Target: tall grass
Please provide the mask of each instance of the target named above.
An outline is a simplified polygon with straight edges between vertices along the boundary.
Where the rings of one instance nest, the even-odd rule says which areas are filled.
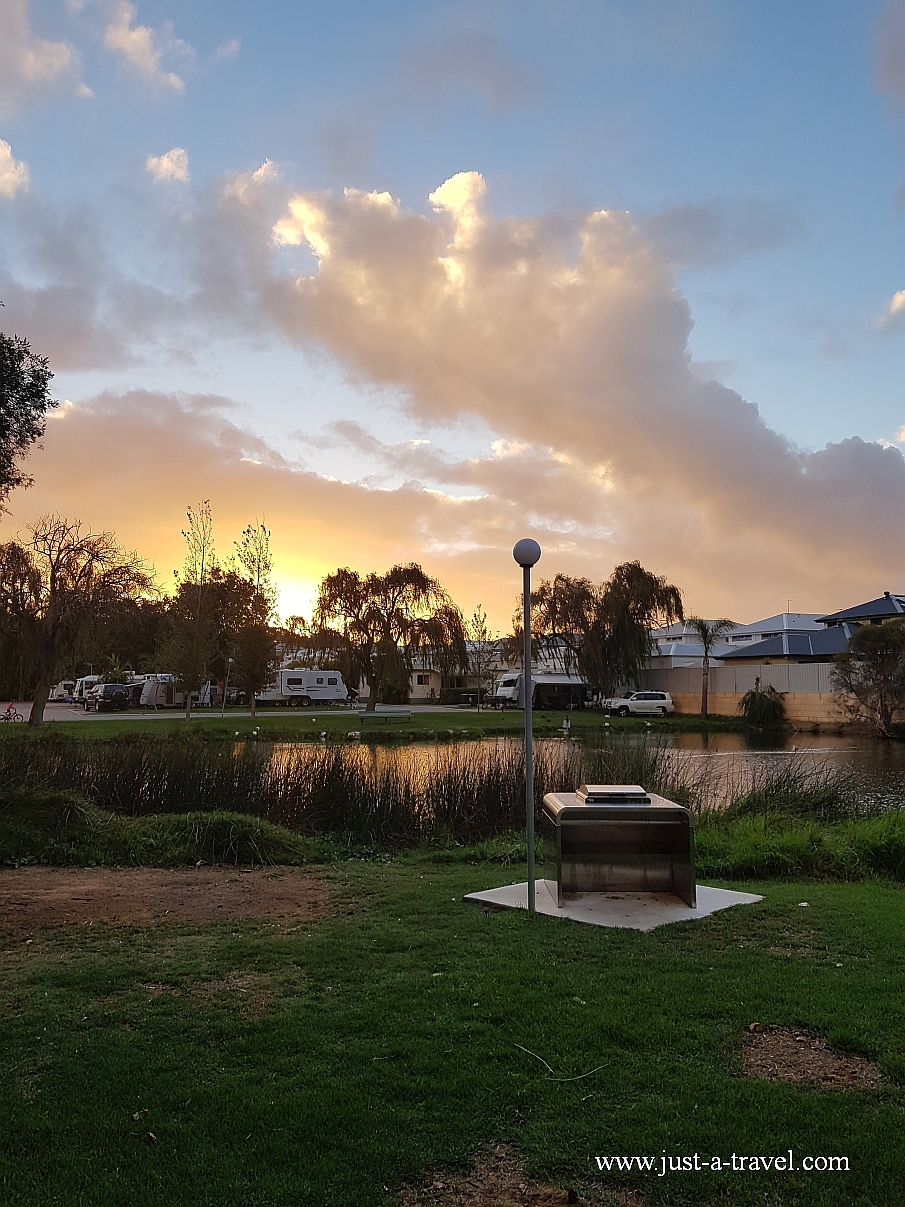
[[[0,782],[9,790],[63,790],[78,793],[102,809],[132,816],[192,811],[248,813],[305,834],[331,834],[388,847],[409,845],[440,836],[468,844],[522,824],[525,786],[521,744],[506,740],[386,749],[345,744],[273,746],[264,742],[211,743],[195,738],[116,738],[104,742],[52,735],[0,743]],[[588,750],[568,741],[537,742],[535,761],[536,805],[549,790],[572,790],[582,782],[634,782],[673,798],[688,799],[691,793],[660,745],[615,739],[603,748]]]
[[[440,838],[470,845],[523,825],[525,784],[521,743],[505,739],[444,745],[422,744],[391,748],[343,743],[274,745],[260,741],[208,742],[198,736],[125,736],[99,741],[51,733],[0,742],[0,792],[46,790],[75,792],[100,809],[132,817],[193,812],[231,812],[270,821],[303,835],[329,835],[390,850]],[[685,805],[701,816],[719,807],[727,819],[747,817],[811,819],[824,822],[863,816],[871,811],[847,770],[794,760],[751,762],[729,780],[707,759],[683,759],[659,741],[614,736],[595,748],[556,738],[535,743],[536,806],[547,791],[572,790],[582,782],[635,783]]]

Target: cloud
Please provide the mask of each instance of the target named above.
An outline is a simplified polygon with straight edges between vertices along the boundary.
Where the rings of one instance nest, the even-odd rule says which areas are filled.
[[[188,65],[194,65],[196,56],[192,47],[174,36],[171,22],[165,25],[162,34],[155,33],[150,27],[136,24],[138,6],[127,0],[112,0],[104,33],[104,45],[106,49],[118,55],[125,66],[152,88],[180,93],[184,91],[184,79],[164,66],[164,58],[175,58]]]
[[[539,75],[506,51],[494,36],[480,32],[459,32],[444,35],[411,47],[403,58],[401,70],[403,83],[413,92],[423,98],[436,101],[446,92],[469,92],[483,100],[494,113],[501,115],[538,101],[544,94],[543,83]]]
[[[0,197],[5,197],[11,199],[21,190],[27,190],[29,182],[29,174],[27,165],[23,162],[14,159],[10,144],[4,140],[0,139]]]
[[[0,114],[14,111],[26,103],[57,90],[90,97],[90,91],[81,83],[78,51],[69,43],[45,40],[34,35],[29,21],[26,0],[0,0]]]
[[[587,213],[565,239],[561,220],[497,218],[488,210],[486,185],[478,173],[460,173],[432,194],[436,216],[413,213],[387,194],[297,195],[274,230],[283,242],[306,241],[318,260],[313,274],[271,281],[264,305],[290,338],[321,343],[358,380],[399,389],[420,426],[479,419],[502,437],[536,451],[520,459],[524,480],[530,482],[540,449],[556,453],[549,470],[560,486],[547,492],[541,519],[569,513],[612,534],[613,552],[643,551],[684,574],[724,574],[736,575],[734,591],[761,593],[755,578],[821,582],[836,595],[833,575],[885,576],[905,551],[905,541],[875,522],[905,506],[905,462],[899,452],[853,438],[812,454],[798,449],[764,423],[756,407],[717,382],[700,380],[691,370],[688,343],[692,318],[661,253],[627,213],[610,211]],[[535,506],[535,494],[528,486],[520,496],[520,507]]]
[[[877,326],[882,329],[888,329],[899,328],[905,321],[905,290],[899,290],[893,295],[883,313],[877,321]]]
[[[851,438],[812,453],[798,448],[765,424],[756,406],[696,370],[687,347],[693,320],[668,259],[647,231],[622,210],[533,217],[497,217],[482,176],[463,172],[437,187],[424,214],[384,192],[291,193],[270,162],[199,190],[177,227],[160,210],[173,268],[150,283],[115,276],[99,232],[33,218],[33,261],[52,282],[38,291],[0,277],[0,297],[29,317],[72,358],[129,357],[144,343],[176,341],[189,352],[205,338],[279,339],[334,360],[352,383],[400,401],[400,439],[388,442],[337,414],[323,436],[348,451],[348,483],[338,483],[290,463],[237,429],[235,415],[166,396],[113,398],[78,405],[62,425],[73,441],[85,424],[88,465],[99,448],[140,448],[172,461],[178,508],[162,482],[136,488],[135,524],[158,525],[153,509],[181,514],[187,481],[199,498],[218,491],[225,507],[276,516],[307,550],[306,573],[316,576],[346,562],[364,569],[424,555],[467,604],[496,599],[500,624],[511,611],[511,546],[518,536],[535,535],[544,548],[543,574],[563,570],[602,579],[618,561],[635,556],[684,587],[693,610],[753,620],[793,593],[806,610],[828,610],[884,588],[905,559],[905,533],[888,519],[905,511],[905,461],[899,449]],[[90,519],[69,481],[38,476],[44,496]],[[452,455],[442,446],[445,427],[486,435],[486,445],[468,456]],[[97,490],[96,507],[110,515],[110,494]],[[317,466],[317,441],[309,442],[307,464]]]
[[[217,47],[212,57],[215,60],[221,61],[228,60],[236,56],[239,52],[241,48],[240,39],[234,38],[223,43]]]
[[[507,625],[519,583],[510,556],[515,538],[536,535],[545,551],[538,571],[546,576],[560,570],[602,579],[617,561],[634,555],[680,584],[692,609],[707,603],[747,621],[769,612],[782,588],[817,609],[841,606],[883,589],[901,554],[899,542],[885,560],[847,538],[825,540],[822,557],[804,558],[809,542],[794,523],[739,533],[729,515],[723,525],[704,522],[699,509],[658,490],[625,492],[577,458],[565,462],[548,447],[503,445],[472,459],[456,460],[421,442],[383,443],[356,425],[336,425],[329,435],[350,450],[365,451],[383,469],[408,476],[390,488],[368,480],[339,482],[292,463],[240,425],[235,405],[222,397],[135,391],[103,394],[60,408],[29,465],[36,486],[12,497],[13,514],[1,525],[8,533],[51,508],[97,527],[115,526],[119,539],[153,561],[164,583],[185,556],[181,536],[186,504],[211,498],[218,540],[225,549],[254,515],[266,514],[273,535],[284,612],[309,606],[319,577],[342,564],[366,570],[416,558],[443,580],[466,611],[482,600],[498,627]],[[828,447],[807,464],[808,474],[828,500],[844,480],[849,489],[839,508],[853,507],[861,517],[881,500],[889,507],[905,502],[905,471],[900,453],[855,441]],[[129,489],[122,490],[123,464],[129,464]]]
[[[148,156],[146,160],[146,168],[156,182],[168,181],[179,181],[187,183],[190,179],[188,153],[184,148],[175,147],[162,155],[158,156]]]
[[[887,0],[880,18],[877,35],[876,54],[876,76],[879,89],[897,100],[905,99],[905,0]]]
[[[638,220],[639,229],[655,243],[666,259],[678,266],[699,268],[733,263],[745,257],[785,246],[802,233],[802,223],[796,218],[771,202],[751,201],[733,204],[714,199],[703,203],[678,206]]]

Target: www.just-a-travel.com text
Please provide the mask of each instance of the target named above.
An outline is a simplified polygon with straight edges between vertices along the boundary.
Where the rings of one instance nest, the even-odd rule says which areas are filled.
[[[655,1173],[659,1176],[680,1172],[849,1172],[849,1158],[841,1156],[806,1156],[796,1159],[792,1149],[783,1155],[759,1156],[732,1154],[730,1158],[712,1157],[704,1159],[699,1154],[670,1156],[665,1153],[661,1156],[597,1156],[595,1160],[599,1172],[628,1171]]]

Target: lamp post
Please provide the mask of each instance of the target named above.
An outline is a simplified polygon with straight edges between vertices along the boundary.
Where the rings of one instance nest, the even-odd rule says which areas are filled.
[[[224,715],[227,697],[230,673],[231,667],[233,663],[233,658],[229,657],[227,661],[227,672],[221,706],[221,719]]]
[[[531,665],[530,582],[531,567],[536,564],[541,555],[541,548],[537,542],[528,537],[517,542],[513,549],[513,557],[523,570],[523,671],[525,738],[527,872],[528,878],[528,912],[530,917],[535,915],[534,812],[533,736]]]

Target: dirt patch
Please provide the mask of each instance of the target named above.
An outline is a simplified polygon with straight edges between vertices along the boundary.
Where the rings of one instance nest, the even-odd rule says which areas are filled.
[[[824,1039],[801,1031],[750,1024],[750,1033],[743,1052],[744,1069],[748,1076],[793,1084],[816,1083],[832,1089],[873,1089],[879,1084],[881,1074],[878,1066],[865,1057],[832,1051]]]
[[[464,1175],[433,1174],[421,1185],[404,1187],[395,1200],[403,1207],[564,1207],[568,1204],[587,1207],[644,1207],[644,1200],[632,1189],[613,1190],[602,1187],[580,1192],[574,1189],[557,1189],[526,1178],[523,1163],[510,1151],[502,1146],[476,1156],[472,1170]]]
[[[180,869],[66,869],[30,867],[0,871],[0,928],[11,928],[15,934],[28,934],[54,927],[103,923],[116,925],[151,924],[172,921],[204,922],[247,919],[265,919],[286,925],[312,920],[330,912],[330,890],[327,883],[292,867],[243,869],[211,867]]]

